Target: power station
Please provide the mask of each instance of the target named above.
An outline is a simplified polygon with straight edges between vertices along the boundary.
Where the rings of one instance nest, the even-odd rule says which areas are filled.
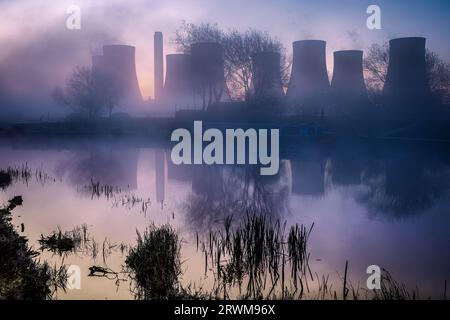
[[[125,106],[134,106],[142,102],[142,98],[137,77],[135,59],[135,47],[126,45],[105,45],[103,48],[103,58],[98,60],[101,61],[102,68],[113,82],[115,86],[119,91],[121,96],[121,104]]]
[[[277,52],[257,52],[251,57],[252,67],[250,98],[254,101],[262,101],[267,104],[282,105],[286,102],[292,111],[298,115],[315,116],[323,115],[326,108],[334,106],[335,115],[350,115],[360,106],[369,105],[367,89],[364,81],[363,50],[343,50],[334,52],[334,66],[331,84],[328,78],[326,58],[326,42],[322,40],[302,40],[293,42],[293,58],[291,75],[286,94],[283,88],[281,68],[281,55]],[[154,32],[154,101],[158,106],[172,115],[179,110],[207,110],[210,106],[232,101],[225,77],[224,49],[221,44],[212,42],[193,43],[190,48],[190,54],[183,53],[166,55],[164,63],[163,36],[162,32]],[[430,96],[430,89],[427,77],[425,52],[425,38],[419,37],[391,39],[389,45],[389,63],[383,92],[385,101],[394,107],[424,104]],[[127,45],[104,45],[102,55],[93,55],[92,60],[92,70],[105,73],[116,85],[122,96],[122,105],[135,105],[141,102],[142,98],[137,78],[135,59],[135,48]]]
[[[293,43],[293,60],[291,76],[286,95],[287,100],[299,113],[310,115],[318,115],[322,113],[328,100],[330,86],[327,72],[326,61],[326,42],[321,40],[302,40]]]
[[[192,72],[190,55],[186,54],[168,54],[166,57],[166,76],[162,98],[163,105],[169,110],[166,111],[174,112],[181,109],[189,109],[194,107],[194,99],[192,79]]]
[[[230,101],[230,95],[226,84],[224,72],[224,66],[223,47],[218,43],[194,43],[191,47],[191,60],[192,80],[195,99],[194,105],[198,108],[204,110],[216,103]]]
[[[367,91],[364,80],[363,69],[363,51],[357,50],[344,50],[334,52],[334,62],[333,75],[331,85],[331,95],[332,101],[335,105],[340,115],[350,113],[357,107],[367,103],[368,99]]]
[[[279,102],[284,98],[284,94],[281,77],[280,54],[276,52],[261,52],[253,55],[252,60],[252,78],[251,95],[254,100],[258,101],[262,101],[266,103],[274,103]]]
[[[389,40],[389,64],[387,72],[386,79],[383,91],[388,102],[394,105],[408,106],[411,105],[423,104],[429,97],[430,91],[427,77],[425,56],[426,52],[425,46],[426,38],[418,37],[410,37],[406,38],[400,38]]]
[[[104,68],[104,59],[102,55],[93,55],[92,58],[92,71],[93,73],[100,72],[104,72],[102,71]]]

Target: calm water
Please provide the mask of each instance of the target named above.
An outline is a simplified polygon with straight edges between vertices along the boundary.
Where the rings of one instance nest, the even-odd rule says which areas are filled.
[[[136,244],[136,230],[143,231],[150,223],[163,224],[169,222],[178,230],[183,240],[183,283],[194,283],[208,289],[211,285],[211,276],[205,276],[202,254],[196,249],[196,235],[205,235],[229,214],[238,214],[234,209],[243,198],[263,204],[275,217],[287,221],[288,226],[296,223],[308,225],[315,224],[309,243],[311,271],[320,275],[329,275],[334,287],[340,288],[346,260],[349,260],[349,276],[354,286],[365,287],[367,266],[375,264],[385,268],[399,281],[403,282],[411,289],[418,288],[421,297],[441,297],[444,290],[444,279],[450,280],[450,156],[445,145],[428,147],[401,142],[371,144],[363,143],[335,143],[299,144],[282,148],[282,162],[279,174],[274,177],[261,177],[255,168],[239,166],[173,166],[170,161],[170,151],[167,147],[130,140],[91,141],[57,140],[40,141],[0,141],[0,168],[25,165],[33,170],[47,173],[46,177],[33,176],[27,181],[18,181],[0,194],[0,204],[15,195],[23,195],[24,205],[14,211],[14,224],[18,226],[24,222],[26,235],[35,248],[39,248],[38,240],[41,234],[49,234],[59,226],[64,231],[86,223],[91,234],[99,244],[99,255],[94,259],[88,254],[79,253],[61,257],[44,251],[42,258],[55,265],[70,264],[80,265],[82,272],[81,289],[58,293],[58,298],[119,299],[132,299],[128,283],[124,282],[117,288],[114,282],[103,278],[86,277],[91,265],[106,266],[119,272],[126,256],[112,244]],[[91,185],[93,181],[115,187],[110,194],[93,195]],[[318,286],[313,280],[311,287]]]

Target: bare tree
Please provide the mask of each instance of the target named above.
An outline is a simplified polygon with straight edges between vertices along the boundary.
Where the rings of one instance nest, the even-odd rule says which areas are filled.
[[[389,62],[389,47],[387,43],[383,44],[384,45],[373,44],[369,49],[365,57],[364,62],[366,81],[369,91],[373,92],[377,92],[381,91],[386,80],[387,71]],[[447,102],[450,88],[450,64],[446,62],[437,54],[427,49],[425,56],[427,73],[431,92]]]
[[[120,97],[119,92],[114,85],[105,74],[94,72],[88,67],[77,67],[69,77],[63,89],[57,86],[53,91],[52,96],[56,103],[70,108],[72,111],[90,119],[98,117],[105,113],[111,116],[113,109],[118,105]]]
[[[389,61],[389,48],[387,43],[382,45],[376,44],[372,44],[365,56],[364,62],[364,66],[366,73],[366,83],[369,89],[377,91],[381,90],[386,80],[387,70],[388,65]]]
[[[279,41],[274,39],[266,32],[250,29],[242,33],[235,30],[229,32],[224,39],[225,45],[225,65],[227,80],[230,85],[233,89],[234,96],[239,97],[247,101],[250,99],[251,80],[253,75],[252,62],[252,58],[256,53],[263,52],[275,52],[280,53],[281,59],[282,78],[285,79],[288,72],[287,61],[283,45]]]
[[[450,64],[442,60],[437,54],[433,52],[427,51],[426,58],[426,62],[428,78],[431,91],[439,97],[445,103],[449,103],[450,83]]]
[[[97,71],[92,73],[93,81],[93,87],[94,93],[97,97],[98,103],[102,111],[106,112],[110,118],[115,108],[119,105],[121,98],[124,94],[118,88],[117,84],[113,82],[106,72]]]
[[[183,22],[179,29],[177,30],[174,42],[178,45],[178,49],[183,52],[189,53],[191,44],[198,42],[213,42],[220,43],[224,50],[224,57],[225,75],[228,87],[233,98],[240,100],[249,100],[252,75],[252,57],[255,53],[267,51],[278,52],[281,56],[282,79],[287,83],[289,67],[283,45],[277,40],[273,38],[266,32],[253,29],[242,32],[235,30],[224,31],[215,24],[202,23],[197,25],[190,23]]]
[[[190,53],[190,49],[192,44],[198,42],[213,42],[222,43],[225,36],[224,32],[219,28],[217,24],[202,23],[197,25],[183,21],[180,27],[176,30],[174,42],[178,47],[179,50],[185,53]]]

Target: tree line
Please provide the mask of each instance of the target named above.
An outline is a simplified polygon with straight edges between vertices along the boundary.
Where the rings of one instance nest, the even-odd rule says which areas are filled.
[[[292,62],[292,55],[288,55],[282,43],[265,31],[250,29],[243,31],[233,29],[225,30],[216,24],[205,23],[195,24],[183,21],[175,33],[173,40],[180,52],[189,53],[192,44],[202,42],[213,42],[218,43],[223,47],[224,69],[225,79],[232,99],[236,101],[251,101],[251,84],[253,72],[252,58],[254,54],[261,52],[275,52],[280,54],[280,63],[282,84],[286,90],[290,75]],[[83,117],[90,119],[106,115],[110,117],[118,106],[122,103],[120,90],[107,75],[97,72],[88,67],[77,67],[68,78],[64,86],[55,88],[52,95],[57,103],[68,108]],[[389,60],[389,48],[387,43],[383,44],[373,44],[364,54],[364,76],[369,95],[373,102],[377,101],[381,95],[387,72]],[[449,104],[450,80],[450,64],[434,52],[426,50],[426,64],[429,83],[432,94],[445,104]]]

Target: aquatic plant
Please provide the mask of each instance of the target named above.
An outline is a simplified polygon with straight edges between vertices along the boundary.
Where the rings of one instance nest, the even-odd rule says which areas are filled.
[[[381,277],[381,286],[380,290],[374,290],[373,294],[373,300],[414,300],[419,298],[417,293],[414,289],[411,293],[404,284],[397,281],[392,276],[386,269],[382,268]]]
[[[304,225],[291,227],[290,232],[286,236],[285,225],[278,219],[274,220],[266,215],[255,212],[248,213],[235,226],[233,215],[225,218],[222,228],[210,232],[208,238],[201,243],[201,248],[205,257],[205,274],[210,267],[214,273],[216,290],[222,293],[222,298],[228,298],[233,287],[237,286],[239,290],[239,298],[247,299],[274,298],[281,293],[291,290],[293,295],[302,296],[304,288],[303,283],[306,279],[307,271],[309,271],[307,245],[308,238],[312,230],[313,224],[308,230]],[[287,288],[285,270],[290,267],[290,282],[294,288]],[[299,287],[302,289],[297,293]]]
[[[19,165],[9,166],[0,170],[0,188],[4,188],[3,185],[8,186],[12,183],[19,182],[25,183],[27,186],[34,176],[34,181],[42,185],[51,182],[56,182],[56,179],[46,172],[41,168],[31,169],[27,163]]]
[[[12,178],[10,174],[6,171],[2,170],[0,170],[0,189],[6,189],[12,182]]]
[[[135,286],[136,299],[166,299],[176,297],[180,291],[179,288],[179,277],[182,273],[181,269],[180,250],[181,247],[177,232],[168,224],[158,227],[153,224],[141,234],[137,231],[137,245],[131,248],[125,262],[131,278]]]
[[[80,251],[87,252],[93,251],[93,249],[96,245],[89,235],[87,225],[83,224],[83,225],[76,227],[72,230],[63,232],[59,226],[53,232],[48,235],[41,234],[41,237],[38,241],[40,245],[40,250],[47,250],[53,253],[57,254],[61,256],[67,253],[71,252],[75,253]]]

